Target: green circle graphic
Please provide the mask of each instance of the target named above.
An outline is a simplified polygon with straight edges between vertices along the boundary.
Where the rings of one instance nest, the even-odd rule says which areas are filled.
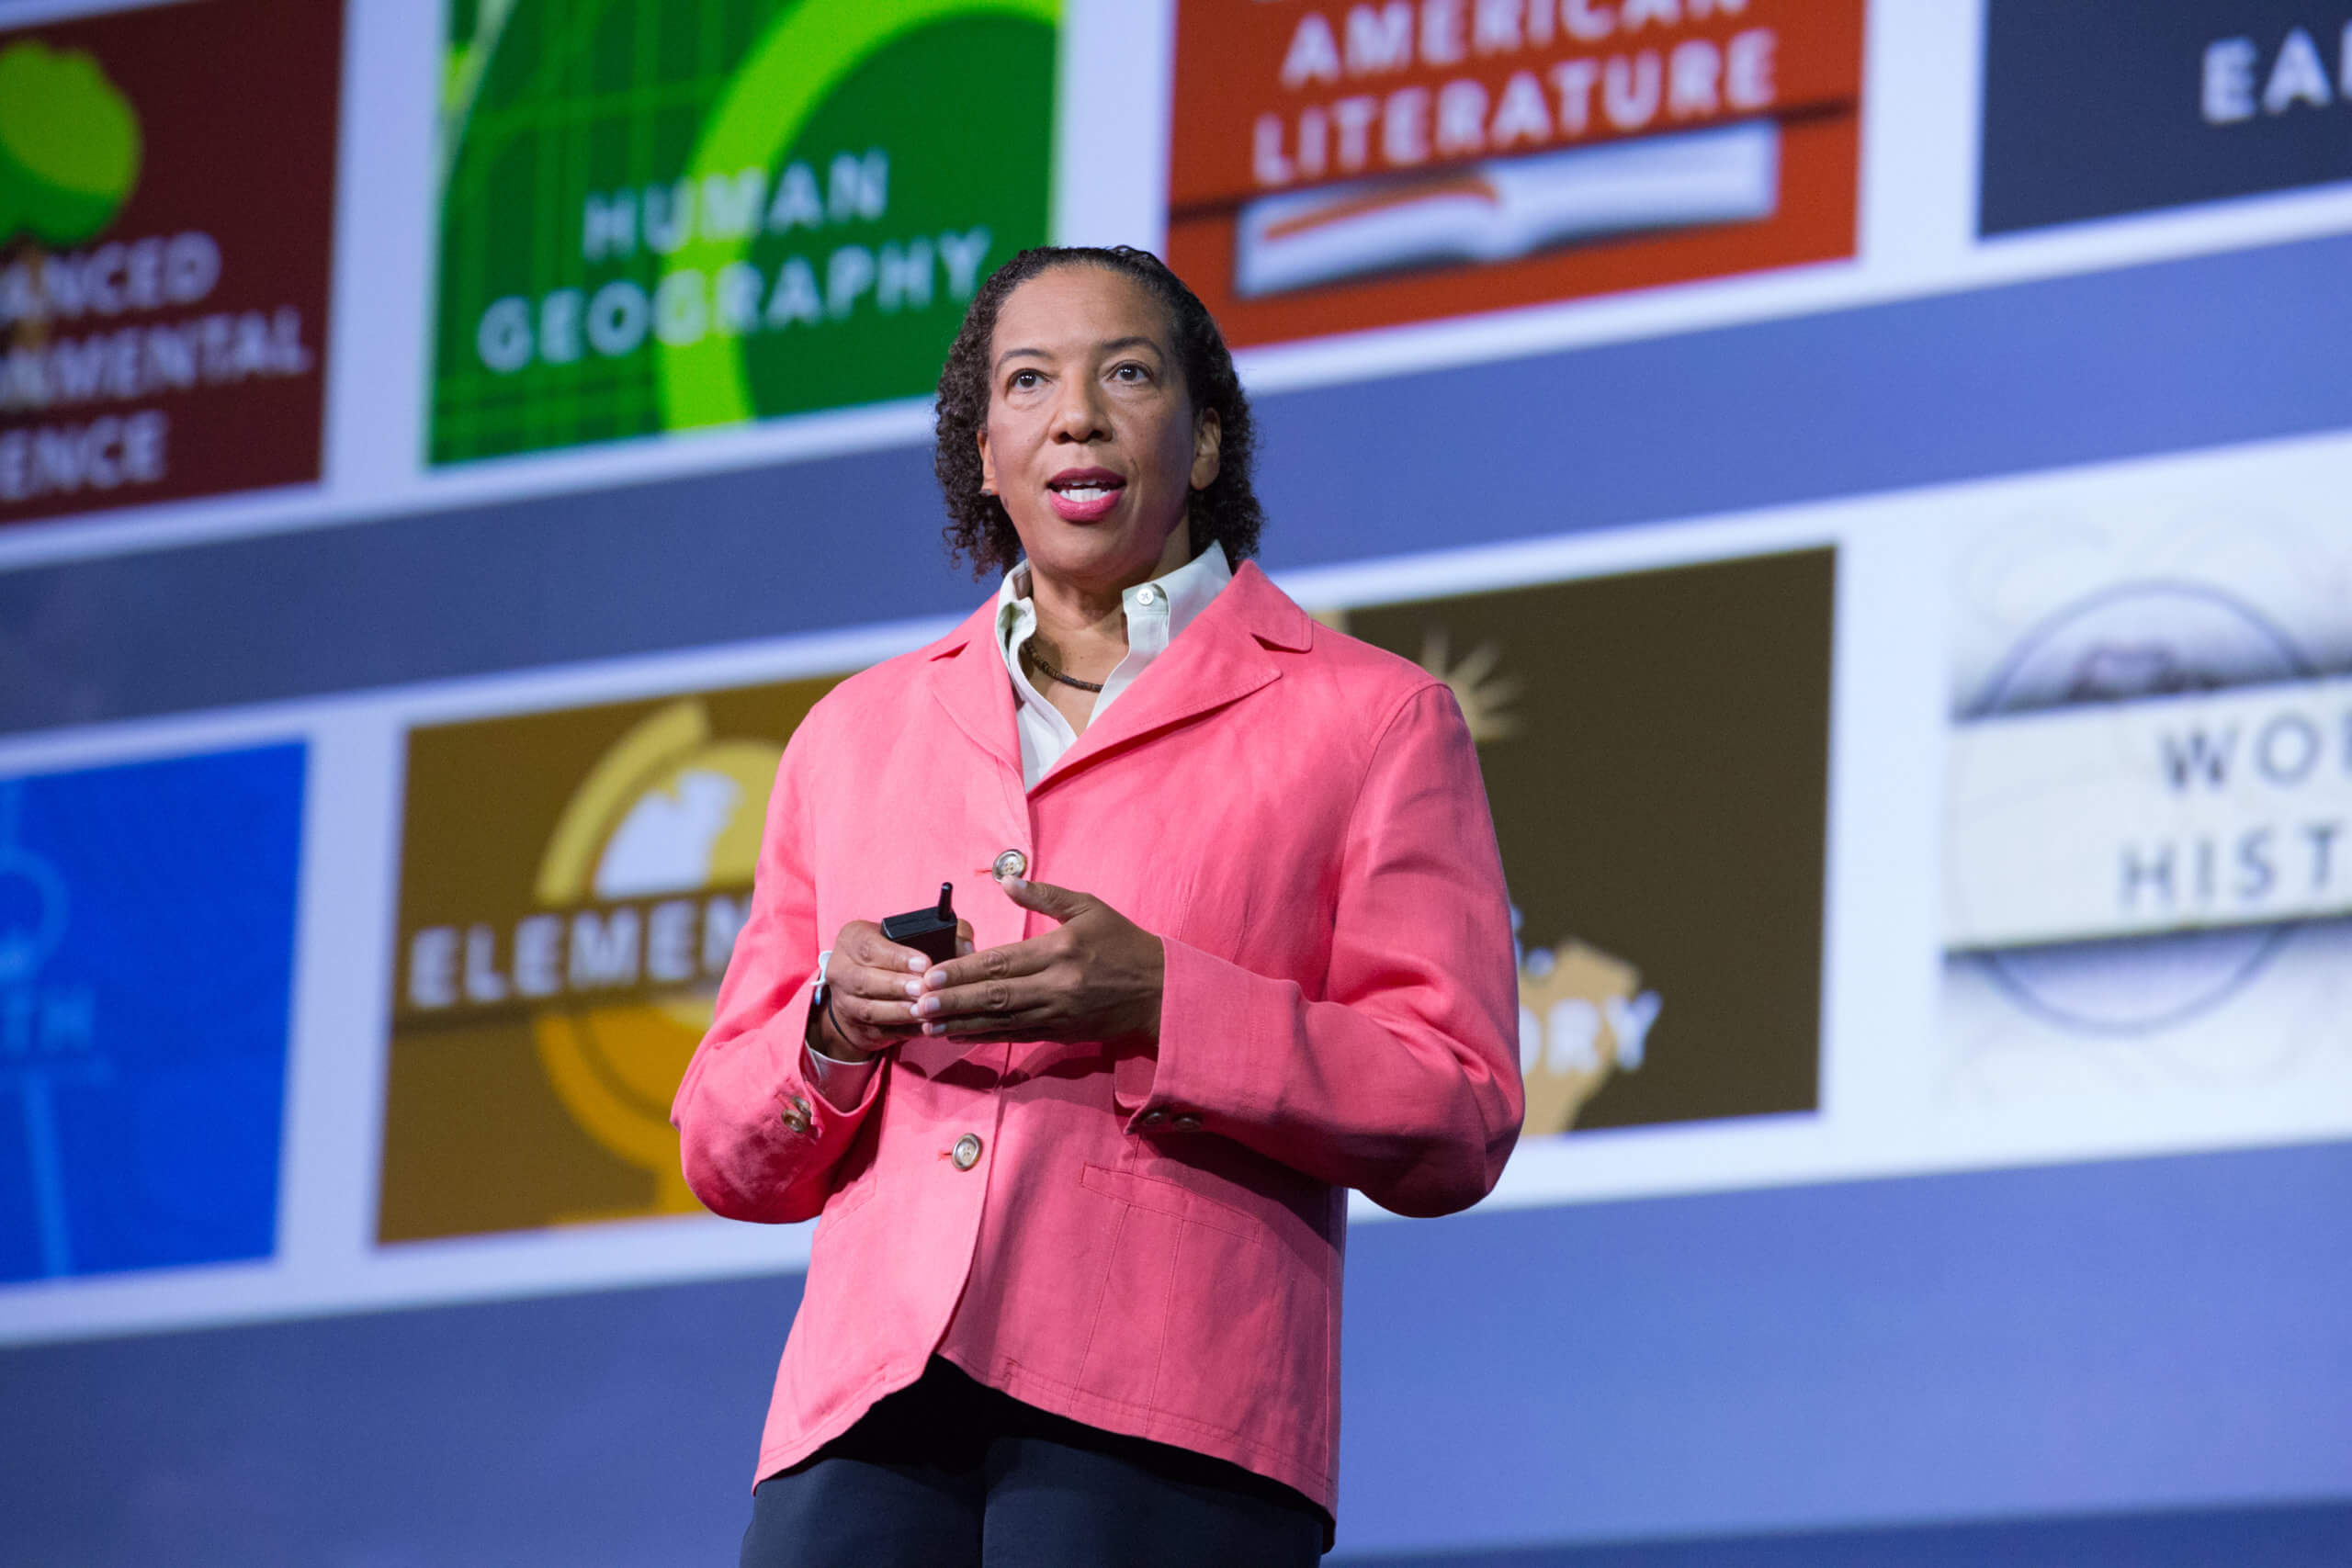
[[[1046,238],[1057,0],[512,0],[493,34],[470,26],[451,41],[473,85],[447,123],[458,138],[444,190],[432,457],[446,462],[869,403],[929,392],[972,285],[1021,247]],[[628,246],[600,243],[594,213],[629,209]],[[736,191],[736,222],[717,220],[702,192]],[[871,175],[845,208],[836,163]],[[659,221],[691,208],[684,240]]]
[[[1049,117],[1035,113],[1035,94],[1020,95],[1019,83],[1051,83],[1057,0],[910,0],[885,6],[867,0],[814,0],[779,22],[718,107],[687,171],[692,179],[758,165],[775,174],[797,159],[823,160],[834,147],[854,151],[875,123],[927,119],[926,167],[914,172],[920,209],[960,220],[966,232],[987,214],[1026,244],[1043,241],[1047,192],[1039,173],[1050,164]],[[662,351],[664,400],[672,428],[737,423],[763,414],[876,400],[906,389],[831,397],[771,363],[775,358],[713,336],[687,347]],[[688,247],[680,262],[702,266],[708,276],[753,250],[784,261],[786,248],[771,234],[764,241]],[[891,206],[899,208],[910,175],[893,156]],[[919,332],[917,340],[937,358],[948,337]],[[870,367],[841,367],[852,381],[871,381]],[[999,238],[991,247],[997,262],[1012,254]]]
[[[42,243],[68,247],[94,238],[111,222],[136,185],[143,152],[142,132],[135,108],[86,51],[52,51],[36,38],[0,48],[0,246],[25,231]]]

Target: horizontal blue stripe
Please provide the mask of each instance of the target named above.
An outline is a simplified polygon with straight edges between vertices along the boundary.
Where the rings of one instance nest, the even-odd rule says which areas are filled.
[[[1458,1223],[1363,1233],[1349,1259],[1349,1348],[1377,1348],[1350,1371],[1342,1483],[1344,1547],[1604,1540],[2352,1496],[2352,1253],[2340,1239],[2352,1202],[2352,1143],[2292,1149],[1900,1179],[1470,1216]]]
[[[1452,1553],[1334,1557],[1331,1562],[1375,1568],[2342,1568],[2352,1560],[2352,1503],[2297,1506],[2164,1512],[1887,1529],[1726,1537],[1686,1541]]]
[[[1279,564],[1317,563],[1869,493],[2352,426],[2352,382],[2344,349],[2352,340],[2352,238],[2335,237],[1305,392],[1265,400],[1269,558]]]
[[[2306,1147],[1489,1213],[1358,1228],[1348,1258],[1340,1551],[1353,1554],[1532,1544],[1685,1542],[1664,1554],[1479,1560],[1691,1568],[1705,1562],[2311,1562],[2267,1505],[2352,1501],[2352,1253],[2340,1241],[2352,1201],[2352,1143]],[[0,1351],[0,1507],[14,1559],[97,1567],[290,1562],[726,1562],[743,1524],[760,1421],[800,1282],[782,1277]],[[2001,1540],[1947,1526],[2193,1507],[2215,1510],[2205,1558],[1898,1554],[1695,1555],[1688,1538],[1898,1528],[1925,1541]],[[2342,1509],[2310,1526],[2342,1540]]]
[[[2352,426],[2350,238],[2333,238],[1267,397],[1261,400],[1268,565],[1281,569],[1650,522]],[[0,573],[0,732],[794,634],[969,608],[983,591],[944,563],[928,451],[899,449]]]

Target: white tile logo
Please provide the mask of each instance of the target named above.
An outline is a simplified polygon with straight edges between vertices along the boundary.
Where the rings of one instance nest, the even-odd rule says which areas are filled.
[[[1950,950],[1984,952],[2023,998],[2067,1021],[2108,1029],[2155,1025],[2210,1005],[2253,977],[2289,922],[2352,912],[2352,680],[2319,678],[2292,639],[2246,605],[2207,586],[2148,582],[2109,591],[2060,613],[2028,637],[1954,736],[1950,758],[1945,941]],[[2079,946],[2119,938],[2158,938],[2105,949]]]

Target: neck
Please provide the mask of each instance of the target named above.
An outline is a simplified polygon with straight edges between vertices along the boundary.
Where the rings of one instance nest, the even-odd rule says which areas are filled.
[[[1046,646],[1050,660],[1066,673],[1092,681],[1116,665],[1127,649],[1127,636],[1123,595],[1125,590],[1170,572],[1192,559],[1189,523],[1181,521],[1169,536],[1159,559],[1116,579],[1080,581],[1057,576],[1033,560],[1030,566],[1031,594],[1038,623],[1036,638]]]

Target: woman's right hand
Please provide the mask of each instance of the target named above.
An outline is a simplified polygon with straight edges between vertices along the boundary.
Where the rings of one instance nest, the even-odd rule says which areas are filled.
[[[912,1004],[923,995],[922,977],[933,962],[912,949],[889,942],[876,922],[855,919],[842,926],[832,945],[824,977],[831,987],[831,1016],[820,1011],[814,1021],[820,1047],[828,1058],[857,1063],[921,1032]],[[957,952],[965,954],[974,951],[974,932],[968,921],[958,920]]]

